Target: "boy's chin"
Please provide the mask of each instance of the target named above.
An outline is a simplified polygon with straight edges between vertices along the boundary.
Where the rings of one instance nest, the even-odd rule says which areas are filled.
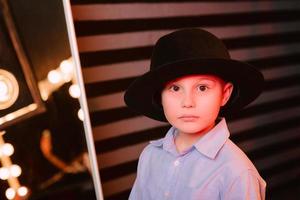
[[[177,127],[177,129],[178,129],[180,133],[185,134],[192,135],[197,134],[201,134],[201,135],[206,133],[210,130],[209,127],[202,127],[196,126],[194,127],[190,125],[189,127]]]

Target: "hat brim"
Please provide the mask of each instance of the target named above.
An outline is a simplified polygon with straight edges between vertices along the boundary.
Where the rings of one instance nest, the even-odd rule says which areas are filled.
[[[155,93],[160,92],[167,82],[183,76],[197,74],[208,74],[215,75],[223,79],[223,80],[232,82],[234,86],[233,94],[228,102],[220,111],[220,115],[225,116],[241,109],[257,98],[262,91],[264,83],[264,78],[261,72],[249,64],[240,61],[225,59],[188,59],[166,64],[159,67],[144,74],[135,80],[128,88],[124,96],[125,103],[136,112],[156,120],[163,121],[167,121],[162,108],[158,106],[154,99]]]

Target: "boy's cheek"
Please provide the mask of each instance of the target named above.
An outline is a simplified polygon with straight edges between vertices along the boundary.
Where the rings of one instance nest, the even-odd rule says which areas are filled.
[[[172,107],[177,106],[180,104],[180,100],[177,98],[171,97],[169,94],[168,96],[166,95],[162,97],[162,99],[161,103],[164,108]]]

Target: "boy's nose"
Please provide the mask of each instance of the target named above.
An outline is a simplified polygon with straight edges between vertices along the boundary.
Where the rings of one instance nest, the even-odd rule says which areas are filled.
[[[187,93],[189,94],[185,94],[182,99],[182,107],[184,107],[188,108],[193,107],[195,106],[195,102],[193,96],[194,95]]]

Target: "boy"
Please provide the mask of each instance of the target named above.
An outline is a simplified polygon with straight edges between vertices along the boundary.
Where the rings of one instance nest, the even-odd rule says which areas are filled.
[[[229,133],[224,116],[228,116],[230,113],[238,111],[251,102],[261,93],[264,80],[263,75],[253,67],[248,64],[231,59],[225,45],[216,37],[205,30],[194,28],[187,28],[170,33],[160,38],[155,45],[151,59],[150,71],[135,80],[127,90],[124,97],[126,104],[137,112],[156,120],[169,122],[172,126],[164,138],[151,142],[143,151],[139,159],[137,176],[129,198],[133,200],[160,200],[164,199],[183,200],[216,200],[220,199],[251,200],[265,199],[265,191],[266,183],[261,177],[252,163],[247,157],[229,138]]]

